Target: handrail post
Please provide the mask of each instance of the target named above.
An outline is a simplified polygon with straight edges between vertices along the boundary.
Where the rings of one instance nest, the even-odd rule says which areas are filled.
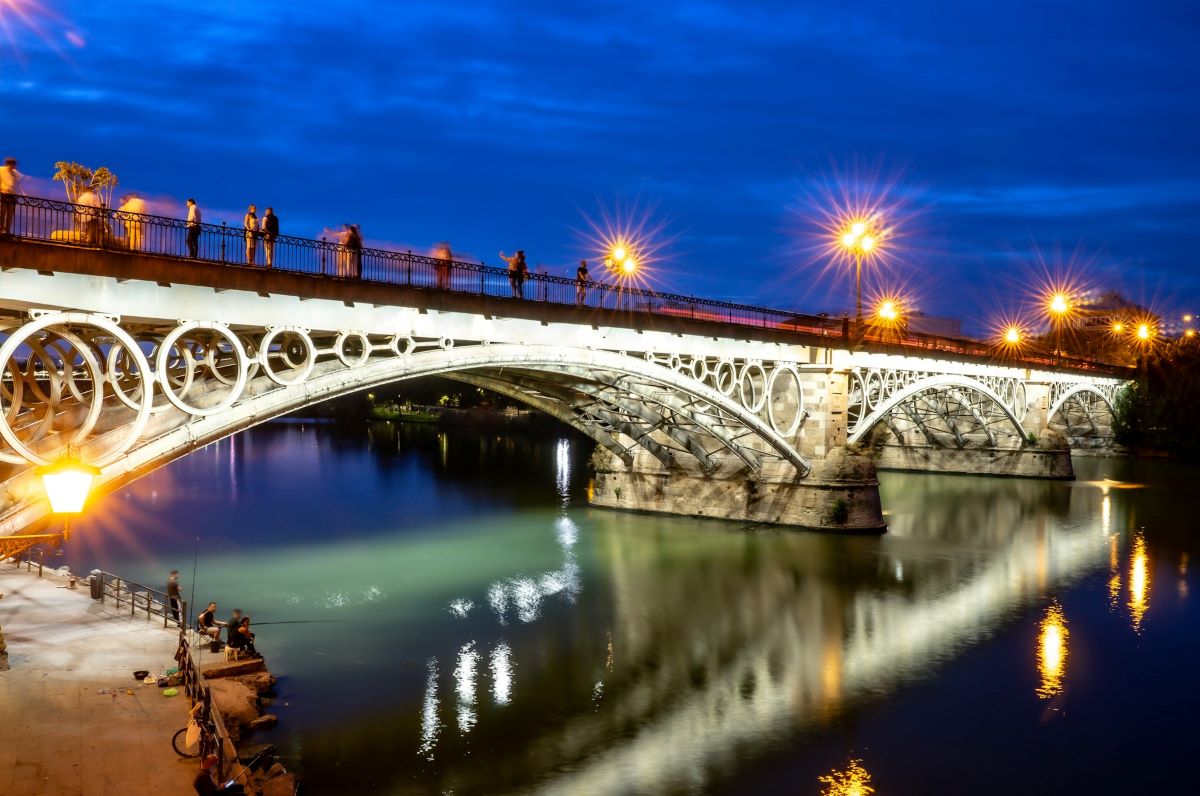
[[[413,267],[412,252],[410,248],[407,252],[407,279],[406,284],[410,286],[412,285],[412,265]]]
[[[220,257],[222,263],[226,262],[226,236],[227,222],[222,221],[222,228],[220,248]]]

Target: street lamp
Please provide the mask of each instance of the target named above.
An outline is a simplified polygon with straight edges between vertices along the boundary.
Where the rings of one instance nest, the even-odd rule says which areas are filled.
[[[1015,326],[1009,326],[1004,333],[1004,342],[1011,346],[1018,346],[1021,342],[1021,333],[1019,328]]]
[[[53,513],[65,515],[66,519],[82,511],[94,479],[101,472],[98,468],[84,463],[69,445],[67,450],[55,461],[47,465],[37,468],[36,473],[41,479]],[[69,531],[64,525],[63,539],[67,538]]]
[[[1056,334],[1056,354],[1060,365],[1063,359],[1062,342],[1062,328],[1064,324],[1066,315],[1071,311],[1069,296],[1061,292],[1056,292],[1050,298],[1049,307]]]
[[[879,244],[880,234],[870,226],[870,220],[853,221],[843,232],[840,237],[841,246],[855,259],[856,322],[861,324],[863,319],[862,307],[861,276],[863,259],[875,253]]]

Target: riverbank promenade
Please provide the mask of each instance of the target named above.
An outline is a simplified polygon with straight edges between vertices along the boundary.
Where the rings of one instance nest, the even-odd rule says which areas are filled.
[[[164,697],[157,686],[137,683],[131,673],[144,669],[157,673],[173,666],[178,634],[139,617],[129,617],[90,599],[85,581],[70,590],[67,579],[45,570],[44,578],[6,561],[0,565],[0,624],[8,649],[7,669],[0,674],[0,793],[9,796],[72,796],[189,793],[198,762],[179,758],[171,748],[171,736],[187,722],[187,696]]]

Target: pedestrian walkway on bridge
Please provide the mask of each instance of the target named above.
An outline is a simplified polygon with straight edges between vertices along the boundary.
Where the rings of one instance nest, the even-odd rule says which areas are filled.
[[[129,617],[90,599],[86,588],[68,589],[68,580],[47,570],[44,577],[0,562],[0,623],[8,649],[8,671],[0,671],[0,794],[7,796],[73,796],[189,793],[197,767],[196,761],[179,758],[170,746],[173,733],[187,724],[189,702],[185,696],[164,697],[159,687],[135,682],[132,672],[145,669],[155,673],[173,666],[179,634],[139,617]]]

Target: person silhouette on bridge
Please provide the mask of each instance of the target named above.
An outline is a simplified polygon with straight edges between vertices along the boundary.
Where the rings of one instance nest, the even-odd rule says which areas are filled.
[[[97,193],[90,188],[86,188],[77,198],[76,216],[83,235],[84,242],[93,245],[101,245],[103,241],[103,228],[101,220],[101,200]]]
[[[524,299],[523,287],[525,276],[529,274],[524,251],[519,249],[514,256],[508,257],[501,251],[498,255],[508,263],[508,276],[513,298]]]
[[[261,221],[261,230],[265,261],[266,268],[273,268],[275,241],[279,234],[279,218],[275,215],[272,207],[267,207]]]
[[[198,258],[198,245],[201,232],[202,214],[194,198],[188,198],[186,202],[188,211],[186,220],[187,234],[186,238],[189,255],[193,259]]]
[[[449,242],[444,241],[437,244],[434,248],[432,256],[436,261],[435,265],[436,283],[437,288],[447,290],[451,289],[451,271],[453,258]]]
[[[257,242],[257,238],[259,234],[259,225],[256,210],[256,205],[250,204],[244,219],[244,223],[246,250],[246,265],[253,265],[255,261]]]
[[[118,217],[122,222],[126,231],[126,245],[132,251],[141,251],[144,243],[144,222],[142,217],[147,211],[146,201],[135,193],[122,198],[122,202],[117,211]]]
[[[349,253],[351,275],[357,279],[361,279],[362,275],[362,259],[363,241],[359,225],[355,224],[348,224],[346,232],[346,240],[345,244]]]
[[[17,159],[8,156],[0,170],[0,234],[5,235],[10,234],[13,220],[15,215],[16,195],[24,194],[21,185],[23,177],[17,170]]]
[[[581,260],[576,273],[576,302],[577,306],[583,306],[586,300],[587,282],[591,281],[586,260]]]

